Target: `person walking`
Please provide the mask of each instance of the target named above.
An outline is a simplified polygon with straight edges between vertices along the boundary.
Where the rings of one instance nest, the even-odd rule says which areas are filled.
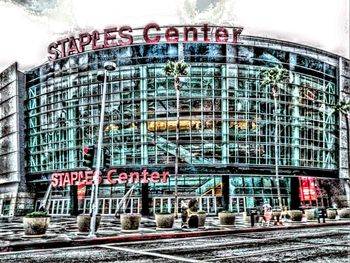
[[[263,212],[264,210],[263,219],[263,223],[265,222],[269,227],[270,223],[272,216],[272,209],[271,205],[267,202],[265,202],[263,206]]]

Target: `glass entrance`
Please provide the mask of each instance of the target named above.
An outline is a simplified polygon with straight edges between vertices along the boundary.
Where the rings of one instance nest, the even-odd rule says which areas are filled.
[[[172,212],[172,208],[173,202],[172,204],[174,198],[168,197],[154,197],[153,200],[153,213],[166,212],[170,213]]]
[[[245,204],[245,198],[243,197],[231,197],[230,200],[230,210],[236,213],[243,213],[245,210],[246,205]]]
[[[217,210],[216,197],[208,196],[203,196],[199,198],[199,210],[203,210],[204,211],[209,215],[215,215],[217,214]]]

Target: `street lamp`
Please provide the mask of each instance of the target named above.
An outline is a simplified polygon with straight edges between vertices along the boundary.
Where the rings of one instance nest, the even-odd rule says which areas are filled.
[[[93,176],[93,181],[91,197],[91,201],[92,203],[90,211],[91,219],[89,236],[87,236],[91,238],[95,237],[96,216],[98,209],[98,188],[100,168],[101,158],[102,146],[103,134],[104,116],[105,108],[106,92],[107,72],[116,70],[116,64],[113,62],[104,62],[104,80],[102,96],[101,109],[100,118],[99,131],[97,151],[97,159],[96,170]]]

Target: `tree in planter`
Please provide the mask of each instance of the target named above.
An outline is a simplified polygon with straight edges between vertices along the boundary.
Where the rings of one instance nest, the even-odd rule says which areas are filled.
[[[278,200],[278,205],[282,211],[283,210],[281,197],[279,177],[278,164],[279,161],[278,146],[279,127],[277,109],[277,102],[279,95],[279,89],[283,82],[289,79],[289,74],[287,70],[283,68],[276,67],[272,68],[263,71],[262,85],[271,87],[273,99],[274,99],[275,131],[275,168],[276,184]]]
[[[141,220],[141,214],[136,214],[130,213],[132,214],[122,214],[120,215],[121,227],[121,231],[128,232],[135,232],[139,230],[139,228]]]
[[[174,214],[169,213],[169,212],[165,210],[161,212],[155,214],[157,228],[160,229],[164,228],[167,229],[171,229],[173,226],[174,222],[174,218],[175,218]]]
[[[179,111],[180,91],[181,86],[180,81],[180,77],[182,76],[186,76],[188,73],[188,69],[189,65],[186,63],[182,61],[172,62],[174,61],[168,61],[164,67],[164,71],[167,76],[174,77],[174,84],[176,95],[176,143],[175,164],[175,168],[174,183],[175,189],[174,193],[175,199],[175,218],[178,218],[178,189],[177,185],[178,175],[179,151],[179,131],[180,121],[179,123],[180,115]]]
[[[203,227],[205,226],[206,216],[206,212],[202,210],[197,212],[198,218],[198,227]]]
[[[50,202],[52,189],[52,185],[50,183],[43,199],[41,200],[38,211],[31,212],[26,214],[23,218],[23,224],[25,235],[29,237],[37,237],[44,236],[49,225],[50,221],[50,216],[48,213]]]
[[[23,223],[25,235],[28,236],[36,237],[45,235],[47,229],[50,222],[50,215],[46,212],[40,211],[38,212],[33,212],[26,214],[27,215],[23,217]]]
[[[218,213],[219,219],[220,226],[221,225],[233,225],[235,224],[235,220],[236,216],[234,212],[225,210]]]
[[[343,184],[339,181],[335,179],[319,179],[319,182],[322,189],[326,192],[328,205],[330,207],[334,205],[338,208],[342,208],[344,206],[343,205],[341,201],[340,196],[344,195],[345,189]]]
[[[350,125],[349,121],[350,115],[350,102],[343,99],[334,107],[335,111],[340,113],[341,115],[345,117],[346,128],[347,136],[347,148],[348,166],[348,173],[350,173]],[[345,189],[346,193],[347,201],[348,206],[350,206],[350,190],[349,181],[345,181],[344,184]]]

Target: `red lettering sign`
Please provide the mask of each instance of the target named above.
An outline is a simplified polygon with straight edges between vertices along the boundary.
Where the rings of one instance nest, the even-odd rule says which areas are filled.
[[[123,46],[132,45],[134,39],[132,34],[134,30],[129,26],[123,26],[119,28],[108,28],[100,32],[96,30],[90,33],[87,32],[79,34],[77,38],[73,37],[65,38],[49,44],[47,51],[49,53],[48,60],[53,61],[60,58],[64,58],[71,55],[85,52],[86,48],[90,45],[92,50],[96,50],[118,46]],[[157,23],[148,23],[143,29],[143,38],[145,42],[151,44],[160,42],[162,39],[166,42],[172,43],[181,41],[181,37],[185,43],[191,38],[194,43],[199,41],[208,42],[214,42],[225,43],[229,42],[234,43],[238,43],[238,38],[244,28],[238,27],[233,27],[229,28],[223,27],[217,27],[211,28],[208,24],[204,24],[203,27],[189,27],[169,26],[163,31]],[[210,32],[216,32],[213,34],[209,35]]]
[[[160,173],[156,172],[149,173],[147,170],[143,170],[141,173],[137,172],[129,172],[131,173],[122,172],[118,173],[116,169],[113,169],[106,172],[106,176],[105,181],[100,171],[98,179],[98,184],[104,183],[107,184],[114,184],[137,183],[164,183],[168,181],[169,172],[164,171]],[[60,173],[53,173],[51,176],[51,185],[55,187],[59,186],[74,185],[84,186],[93,184],[93,175],[94,171],[75,171]]]

